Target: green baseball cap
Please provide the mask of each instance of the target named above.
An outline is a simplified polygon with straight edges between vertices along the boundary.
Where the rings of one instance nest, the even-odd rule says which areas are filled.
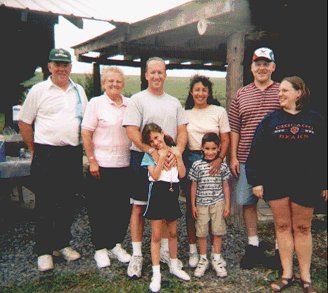
[[[65,62],[70,63],[72,62],[71,58],[71,54],[66,50],[61,48],[57,49],[58,48],[55,48],[51,50],[49,56],[49,61],[52,62]]]

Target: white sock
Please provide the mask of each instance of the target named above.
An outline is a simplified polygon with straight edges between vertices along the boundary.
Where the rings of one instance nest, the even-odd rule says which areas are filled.
[[[174,259],[170,258],[170,266],[173,268],[178,268],[178,259],[176,258]]]
[[[275,249],[278,250],[279,248],[277,239],[275,239]]]
[[[168,251],[169,249],[168,242],[168,238],[162,238],[161,241],[161,250]]]
[[[154,265],[156,266],[152,266],[153,275],[160,275],[160,265]]]
[[[207,255],[206,254],[204,255],[200,255],[200,258],[203,258],[207,260]]]
[[[142,242],[132,242],[133,254],[135,256],[142,256]]]
[[[217,261],[220,261],[221,257],[221,254],[214,253],[213,255],[213,259]]]
[[[259,244],[259,239],[257,235],[255,236],[249,236],[248,239],[248,244],[253,246],[257,246],[258,248]]]
[[[197,253],[197,245],[195,244],[189,244],[189,252],[193,254],[193,253]]]

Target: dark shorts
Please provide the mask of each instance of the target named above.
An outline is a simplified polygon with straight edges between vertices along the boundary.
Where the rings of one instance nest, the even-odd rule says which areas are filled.
[[[286,197],[290,197],[289,198],[290,201],[305,207],[313,208],[316,207],[321,200],[321,191],[315,188],[311,189],[306,188],[305,190],[288,190],[288,188],[287,188],[283,190],[277,190],[274,188],[269,188],[264,186],[264,192],[265,190],[264,199],[266,201],[281,199]]]
[[[172,183],[173,192],[169,190],[171,185],[169,182],[157,181],[159,182],[149,182],[149,188],[148,203],[144,215],[144,217],[151,220],[165,220],[172,221],[177,219],[182,216],[178,199],[180,190],[179,189],[179,183]]]
[[[149,183],[148,178],[148,172],[147,168],[141,167],[141,162],[143,158],[144,154],[143,152],[133,151],[131,151],[130,165],[131,169],[131,198],[134,200],[147,202],[148,198],[148,187]]]
[[[183,154],[183,159],[186,169],[186,175],[181,181],[181,187],[184,192],[186,199],[186,213],[189,218],[192,218],[191,205],[191,199],[190,195],[191,189],[191,182],[188,178],[188,175],[193,163],[198,160],[202,159],[202,152],[200,151],[190,151],[187,148]]]

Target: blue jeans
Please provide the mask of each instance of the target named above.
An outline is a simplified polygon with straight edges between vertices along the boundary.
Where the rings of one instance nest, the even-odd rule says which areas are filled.
[[[242,205],[252,205],[257,204],[258,200],[258,198],[253,194],[252,189],[253,186],[248,184],[247,177],[246,178],[245,164],[240,164],[240,173],[238,178],[234,180],[234,195],[236,199],[237,204]]]

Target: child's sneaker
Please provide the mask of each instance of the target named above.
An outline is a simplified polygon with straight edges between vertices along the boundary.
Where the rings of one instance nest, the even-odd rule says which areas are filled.
[[[194,276],[196,277],[200,277],[204,276],[206,270],[208,269],[209,265],[209,261],[205,258],[203,258],[201,257],[194,272]]]
[[[190,277],[185,271],[178,267],[171,266],[170,269],[170,273],[174,275],[180,279],[186,281],[190,281],[191,278]]]
[[[161,288],[161,274],[155,274],[154,276],[154,273],[151,279],[151,282],[149,286],[149,290],[152,292],[159,292]]]
[[[196,251],[195,253],[189,253],[189,262],[188,262],[190,267],[193,268],[197,267],[197,265],[199,261],[199,255]]]
[[[141,256],[132,255],[131,259],[128,266],[127,273],[130,278],[140,278],[142,273],[143,257]]]
[[[220,258],[222,259],[217,260],[213,258],[211,263],[213,268],[215,271],[217,276],[221,278],[223,278],[227,276],[227,272],[225,266],[226,268],[226,263],[222,257]]]
[[[170,268],[170,258],[169,251],[162,249],[160,251],[160,262],[167,264]],[[178,266],[181,268],[183,268],[183,264],[181,260],[178,259]]]

